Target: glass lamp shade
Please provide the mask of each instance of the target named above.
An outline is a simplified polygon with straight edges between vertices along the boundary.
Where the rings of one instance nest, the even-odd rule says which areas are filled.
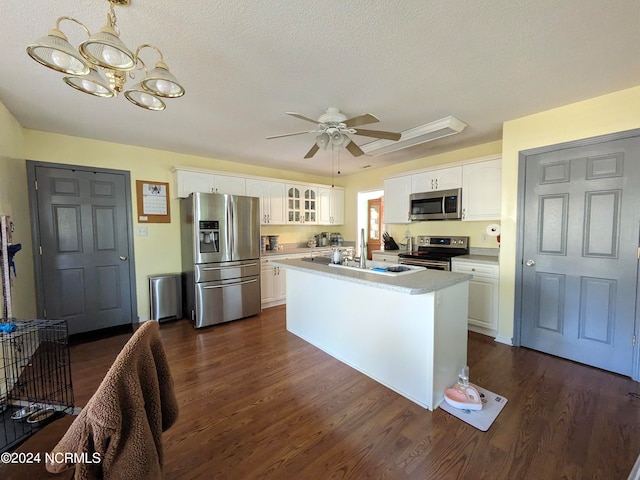
[[[91,69],[88,75],[80,77],[76,76],[70,77],[64,77],[64,81],[70,86],[85,93],[101,97],[105,97],[107,98],[112,97],[116,94],[111,89],[108,82],[94,69]]]
[[[320,147],[326,149],[330,139],[329,135],[325,132],[323,132],[323,133],[317,136],[316,139],[316,144]]]
[[[125,97],[134,104],[145,109],[159,111],[164,110],[166,107],[165,103],[155,95],[144,89],[140,83],[138,83],[125,92]]]
[[[119,38],[113,28],[106,26],[97,33],[91,36],[80,44],[79,49],[81,54],[88,60],[94,64],[107,68],[127,71],[133,69],[136,64],[135,56],[124,44]]]
[[[169,71],[166,65],[162,62],[158,62],[155,67],[141,82],[143,88],[157,96],[169,98],[181,97],[185,92],[184,88],[179,84],[177,80]]]
[[[41,64],[62,73],[66,73],[72,75],[85,75],[89,73],[89,66],[87,62],[67,40],[66,36],[59,30],[55,29],[50,31],[48,35],[40,39],[27,47],[27,52],[30,57]]]
[[[342,146],[346,137],[341,133],[339,132],[335,132],[335,133],[331,135],[331,139],[332,145],[337,146]]]

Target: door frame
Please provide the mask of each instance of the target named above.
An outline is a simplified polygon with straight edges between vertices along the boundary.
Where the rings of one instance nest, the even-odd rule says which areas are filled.
[[[595,144],[636,137],[640,137],[640,128],[625,131],[602,135],[524,150],[519,152],[518,167],[518,181],[517,185],[518,191],[517,199],[516,246],[515,279],[514,317],[514,335],[512,341],[514,346],[521,346],[522,316],[522,300],[524,293],[523,285],[524,263],[524,248],[525,240],[524,236],[525,220],[523,215],[525,203],[525,182],[526,164],[528,157],[565,149],[589,146]],[[637,268],[637,277],[636,300],[634,336],[640,338],[639,318],[640,310],[640,268]],[[640,382],[640,349],[637,341],[632,356],[632,379]]]
[[[128,243],[129,271],[131,307],[131,317],[132,323],[139,322],[137,307],[137,289],[135,267],[133,226],[132,217],[132,196],[130,171],[86,166],[38,161],[26,160],[30,218],[32,234],[32,253],[34,261],[35,287],[37,316],[42,316],[44,311],[44,291],[42,265],[40,258],[40,232],[37,207],[37,193],[35,188],[36,172],[36,167],[57,168],[75,171],[83,171],[99,173],[125,175],[125,193],[127,236]]]

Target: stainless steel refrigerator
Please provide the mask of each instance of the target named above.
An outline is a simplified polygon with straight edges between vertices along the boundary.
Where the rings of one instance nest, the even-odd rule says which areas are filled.
[[[260,265],[260,212],[259,198],[219,194],[193,193],[181,201],[181,238],[185,293],[185,311],[192,319],[196,328],[217,324],[258,314],[261,310]]]

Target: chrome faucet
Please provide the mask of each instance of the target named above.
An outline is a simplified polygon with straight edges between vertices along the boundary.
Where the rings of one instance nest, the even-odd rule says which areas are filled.
[[[366,261],[367,253],[366,255],[365,234],[365,230],[363,227],[361,230],[361,239],[360,237],[361,245],[361,249],[359,261],[359,268],[363,268],[362,269],[366,268]]]

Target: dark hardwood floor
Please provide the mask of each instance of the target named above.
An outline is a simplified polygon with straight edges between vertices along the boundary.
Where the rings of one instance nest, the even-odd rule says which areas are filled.
[[[471,381],[508,398],[508,403],[489,430],[482,433],[440,409],[431,413],[356,371],[286,331],[284,306],[265,310],[260,316],[196,331],[187,320],[161,324],[161,334],[173,375],[181,413],[178,422],[164,434],[165,474],[167,479],[330,479],[626,479],[640,451],[640,400],[629,393],[640,394],[640,385],[630,379],[523,348],[514,348],[494,342],[492,338],[476,334],[469,335],[468,359]],[[129,335],[121,335],[71,347],[73,384],[78,407],[89,399]]]

